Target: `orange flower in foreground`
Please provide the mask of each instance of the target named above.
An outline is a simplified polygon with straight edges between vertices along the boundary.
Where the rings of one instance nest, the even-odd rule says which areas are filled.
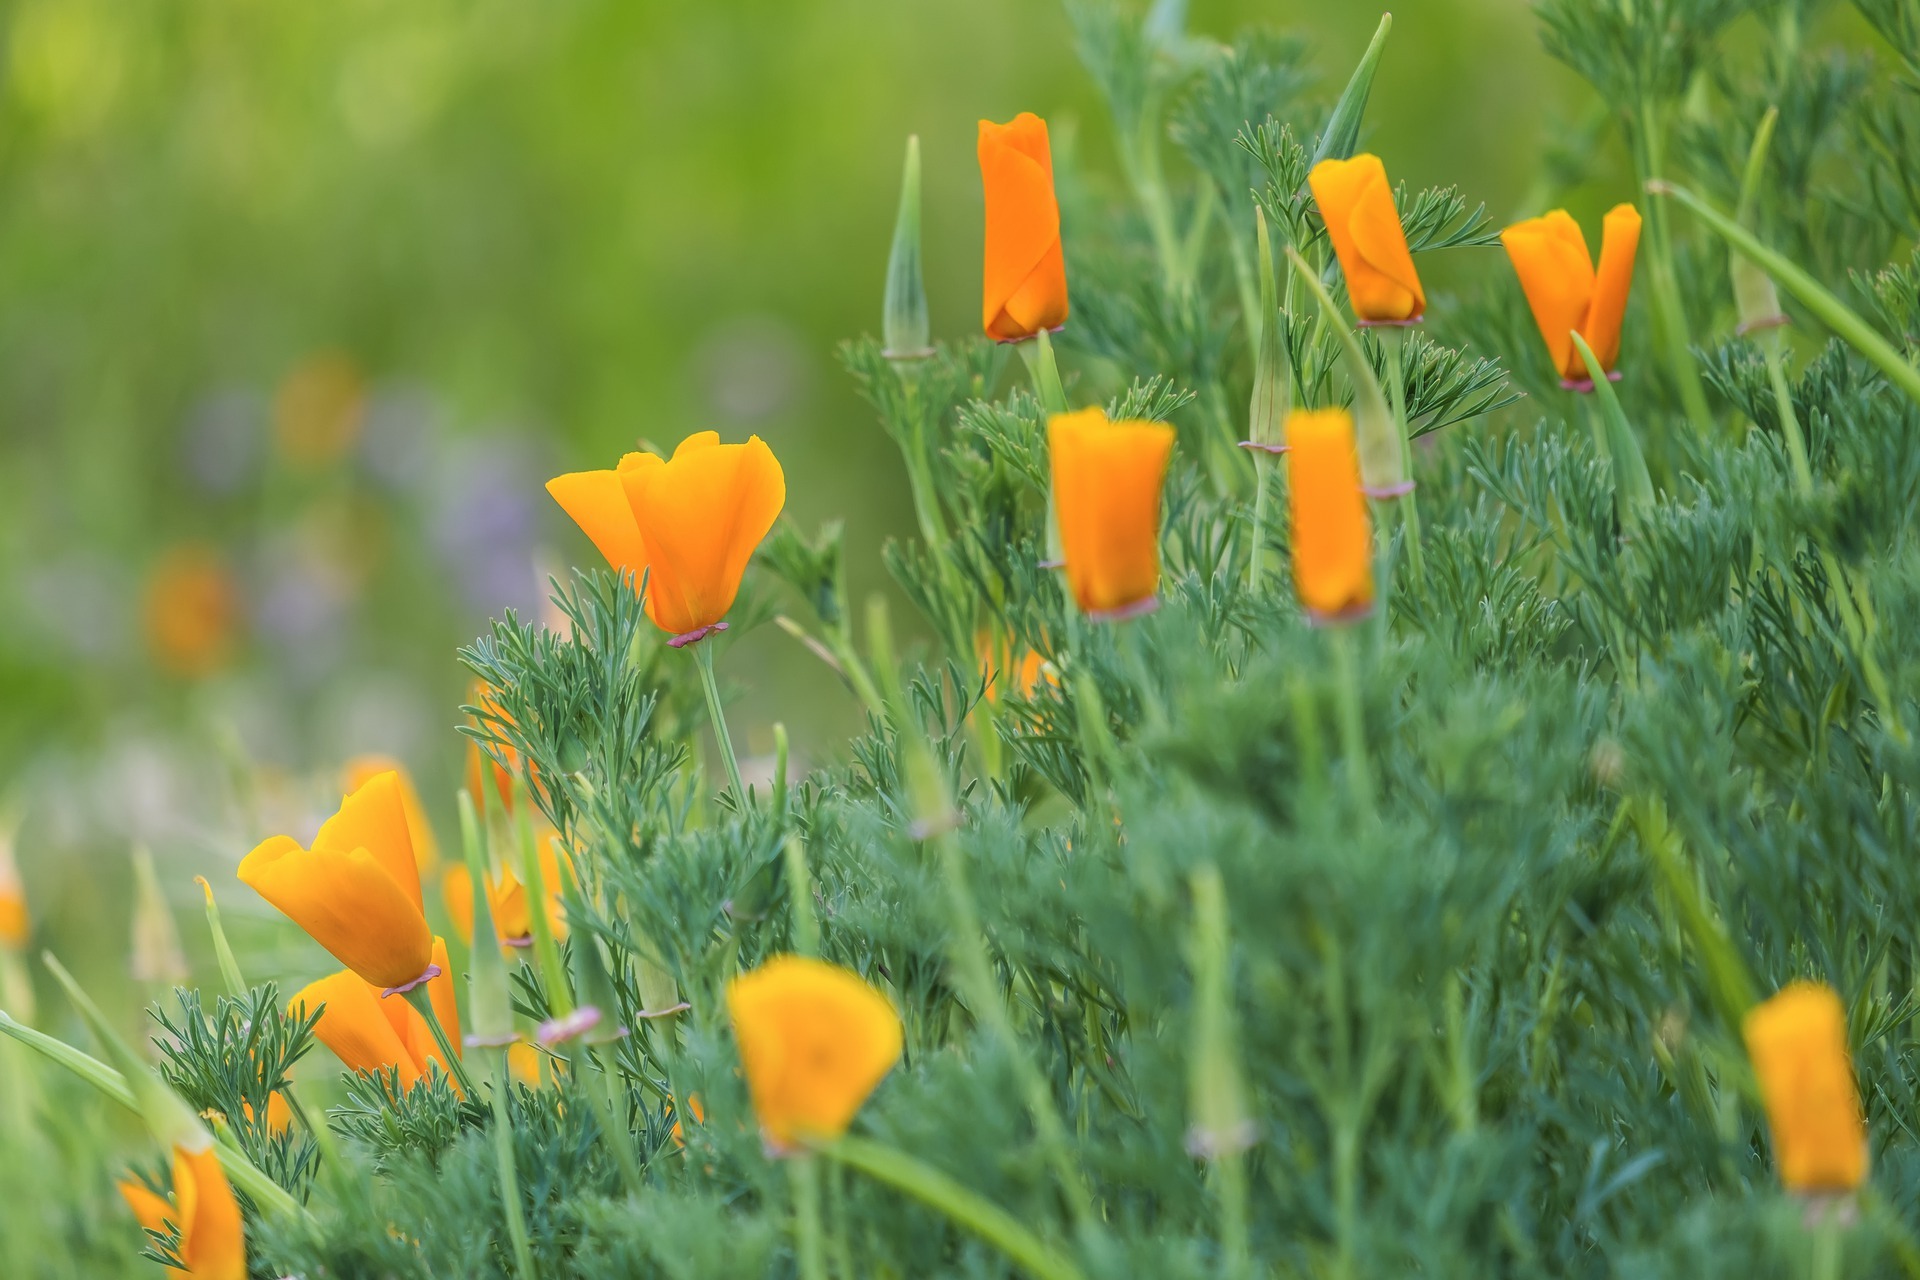
[[[903,1034],[900,1020],[888,998],[850,971],[810,958],[788,955],[775,958],[728,984],[727,1002],[752,1102],[769,1148],[783,1154],[801,1141],[831,1139],[843,1134],[857,1111],[902,1053]]]
[[[1362,323],[1415,323],[1423,317],[1426,302],[1383,163],[1374,154],[1360,154],[1349,160],[1327,159],[1313,167],[1308,181],[1342,270],[1355,314]]]
[[[1351,414],[1343,410],[1297,411],[1289,420],[1286,433],[1289,452],[1292,545],[1296,591],[1309,615],[1319,622],[1337,621],[1365,613],[1371,606],[1374,592],[1369,521],[1361,486]]]
[[[289,1010],[319,1011],[315,1034],[350,1070],[375,1071],[396,1066],[402,1088],[409,1088],[427,1072],[429,1062],[438,1063],[443,1075],[451,1072],[424,1017],[403,999],[383,998],[381,991],[350,971],[342,971],[308,985],[288,1001]],[[459,1022],[456,992],[444,939],[433,939],[433,961],[442,971],[427,985],[431,1004],[457,1051]]]
[[[1759,1084],[1773,1138],[1776,1165],[1784,1187],[1795,1192],[1845,1191],[1858,1187],[1867,1177],[1868,1155],[1867,1137],[1848,1050],[1844,1008],[1838,995],[1826,984],[1795,982],[1755,1008],[1744,1018],[1743,1033]]]
[[[418,873],[423,881],[438,869],[437,840],[420,799],[418,792],[404,766],[396,759],[384,755],[371,754],[355,757],[346,764],[343,771],[343,790],[350,794],[381,773],[391,772],[395,774],[400,788]]]
[[[524,944],[533,934],[527,887],[511,870],[502,869],[488,886],[488,904],[498,936],[509,945]],[[536,835],[547,917],[557,939],[567,938],[567,926],[562,901],[562,857],[564,851],[560,837],[549,826]],[[473,914],[472,877],[465,863],[450,864],[442,878],[442,898],[457,932],[466,943],[471,943]],[[566,869],[570,874],[573,862],[568,857]]]
[[[143,604],[144,629],[150,651],[157,664],[172,674],[191,678],[207,675],[223,666],[231,655],[239,611],[238,589],[223,559],[211,548],[189,544],[164,553],[148,575]]]
[[[424,917],[419,877],[398,777],[392,772],[377,775],[343,800],[340,810],[322,826],[309,850],[285,835],[272,837],[254,849],[241,863],[238,877],[304,929],[341,962],[377,988],[405,988],[424,978],[432,962],[433,939]]]
[[[1175,439],[1175,430],[1166,424],[1128,421],[1110,422],[1098,407],[1051,417],[1048,427],[1055,507],[1068,580],[1080,610],[1096,618],[1115,619],[1150,612],[1157,604],[1161,492]]]
[[[1612,375],[1618,360],[1621,329],[1627,305],[1642,222],[1635,207],[1622,203],[1605,216],[1601,257],[1596,270],[1580,227],[1564,209],[1508,227],[1501,236],[1553,362],[1569,389],[1591,389],[1589,372],[1570,336],[1576,331],[1587,342],[1602,369]]]
[[[177,1224],[179,1238],[177,1252],[192,1280],[247,1280],[247,1260],[241,1211],[213,1147],[194,1152],[175,1145],[172,1160],[172,1198],[164,1198],[133,1178],[121,1181],[119,1189],[143,1229],[165,1236]]]
[[[723,619],[733,604],[748,562],[785,504],[785,475],[769,447],[756,435],[743,444],[721,445],[717,431],[688,435],[667,460],[650,453],[626,454],[615,471],[573,473],[550,480],[546,488],[616,568],[647,573],[646,610],[655,624],[674,635],[669,643],[679,647],[725,627]]]
[[[985,195],[985,249],[983,323],[987,335],[1002,342],[1031,338],[1041,330],[1059,329],[1069,316],[1069,302],[1047,126],[1033,113],[1022,113],[1006,125],[980,120],[977,150]]]

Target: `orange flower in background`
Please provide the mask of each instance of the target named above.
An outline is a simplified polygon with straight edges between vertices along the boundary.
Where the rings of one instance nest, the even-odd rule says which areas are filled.
[[[247,1260],[241,1211],[212,1145],[196,1152],[175,1145],[172,1156],[172,1197],[168,1200],[131,1177],[120,1182],[119,1189],[143,1229],[163,1235],[177,1225],[179,1240],[177,1252],[192,1280],[247,1280]]]
[[[366,413],[365,382],[355,362],[340,352],[320,352],[291,369],[276,393],[273,407],[275,444],[281,457],[292,466],[303,469],[321,466],[345,456],[359,439]]]
[[[514,747],[495,745],[505,763],[498,761],[474,738],[462,734],[467,743],[466,787],[478,811],[484,815],[488,807],[486,781],[491,776],[493,788],[504,813],[511,815],[514,810],[514,771],[520,767],[521,755]],[[470,690],[471,704],[513,724],[512,720],[501,708],[491,687],[476,679]],[[537,775],[531,785],[539,786]]]
[[[342,971],[308,985],[288,1000],[288,1008],[320,1013],[314,1034],[351,1070],[373,1071],[396,1067],[403,1090],[427,1074],[429,1062],[438,1063],[443,1075],[451,1072],[424,1017],[402,999],[383,998],[380,990],[351,971]],[[437,1016],[458,1050],[459,1007],[444,939],[433,939],[433,961],[442,972],[428,983],[429,998]]]
[[[1110,422],[1098,407],[1051,417],[1048,428],[1055,507],[1068,580],[1079,608],[1095,618],[1115,619],[1149,612],[1156,605],[1160,572],[1159,539],[1161,493],[1176,434],[1171,425],[1143,422]]]
[[[1354,312],[1363,324],[1412,323],[1422,319],[1426,302],[1383,163],[1375,154],[1360,154],[1348,160],[1326,159],[1314,167],[1308,181],[1343,273]]]
[[[239,591],[221,555],[209,547],[191,544],[174,548],[162,555],[148,575],[143,600],[143,626],[149,649],[157,664],[170,673],[185,677],[202,677],[219,669],[230,659],[239,613]]]
[[[672,635],[675,648],[725,628],[724,617],[734,603],[747,564],[784,506],[785,476],[770,448],[756,435],[743,444],[721,445],[717,431],[688,435],[667,460],[648,452],[625,455],[617,471],[563,475],[548,483],[548,490],[616,568],[635,569],[643,556],[648,577],[645,607],[654,623]]]
[[[400,788],[418,873],[423,881],[434,874],[439,864],[436,836],[427,817],[418,792],[404,766],[396,759],[384,755],[371,754],[356,757],[346,763],[343,770],[343,790],[351,794],[380,773],[395,773]]]
[[[775,958],[730,982],[726,998],[753,1106],[770,1149],[781,1154],[802,1141],[837,1138],[903,1051],[901,1020],[887,997],[852,972],[812,958],[788,955]]]
[[[288,836],[274,836],[254,849],[240,864],[238,877],[305,930],[342,963],[378,988],[405,988],[426,977],[433,958],[433,939],[424,917],[419,877],[398,776],[391,772],[377,775],[343,800],[340,810],[322,826],[309,850]]]
[[[12,834],[4,819],[0,819],[0,949],[19,950],[26,946],[30,932],[30,923],[23,884],[14,858]]]
[[[488,902],[498,936],[509,945],[521,944],[532,936],[532,921],[527,886],[510,870],[504,869],[488,884]],[[548,922],[559,940],[568,937],[562,898],[563,844],[558,834],[548,827],[536,836]],[[471,873],[463,863],[450,864],[442,878],[443,902],[460,937],[470,945],[472,937],[473,903]],[[567,856],[564,870],[571,875],[572,861]]]
[[[1055,681],[1055,670],[1037,651],[1023,649],[1016,660],[1011,655],[1011,645],[1004,640],[997,640],[990,631],[980,630],[975,635],[976,652],[988,681],[985,695],[989,701],[998,701],[1003,689],[1023,698],[1030,696],[1043,679],[1051,683]]]
[[[1039,116],[1023,112],[1005,126],[984,120],[979,121],[978,152],[985,197],[985,249],[983,321],[986,335],[1003,342],[1030,338],[1040,331],[1058,329],[1068,318],[1069,302],[1047,126]]]
[[[1355,449],[1353,419],[1345,410],[1298,411],[1289,418],[1286,435],[1289,453],[1292,545],[1296,591],[1309,615],[1319,621],[1336,621],[1364,613],[1372,606],[1374,587],[1371,566],[1371,535]]]
[[[1501,236],[1554,365],[1569,389],[1591,389],[1590,374],[1570,335],[1576,332],[1588,343],[1602,369],[1611,375],[1618,361],[1621,330],[1628,301],[1642,220],[1634,206],[1622,203],[1605,216],[1601,257],[1596,269],[1578,223],[1563,209],[1511,226]]]
[[[1760,1088],[1773,1138],[1776,1165],[1784,1187],[1795,1192],[1829,1192],[1855,1189],[1866,1179],[1868,1166],[1867,1137],[1847,1043],[1845,1010],[1837,993],[1823,983],[1795,982],[1749,1012],[1743,1021],[1743,1034]]]

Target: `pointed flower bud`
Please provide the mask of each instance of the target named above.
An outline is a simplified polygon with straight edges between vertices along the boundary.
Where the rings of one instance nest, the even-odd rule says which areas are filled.
[[[888,998],[852,972],[812,958],[787,955],[773,959],[728,984],[727,1002],[752,1103],[770,1152],[787,1155],[806,1140],[830,1140],[843,1134],[863,1103],[900,1057],[903,1046],[903,1025]]]
[[[1790,322],[1782,310],[1777,288],[1771,276],[1755,262],[1737,250],[1729,248],[1730,272],[1738,315],[1737,333],[1744,335],[1785,325]],[[1744,173],[1736,220],[1741,227],[1752,231],[1757,220],[1757,200],[1765,169],[1765,161],[1778,119],[1778,107],[1771,107],[1762,119],[1751,148]]]
[[[1269,229],[1262,209],[1256,206],[1256,222],[1258,253],[1258,315],[1248,320],[1258,326],[1257,358],[1249,414],[1249,438],[1241,446],[1271,453],[1285,452],[1284,427],[1290,408],[1291,379],[1275,276],[1275,266]]]
[[[155,871],[151,854],[144,846],[135,845],[131,856],[135,885],[135,898],[132,922],[131,975],[136,981],[166,985],[185,981],[190,973],[176,924]]]
[[[1642,221],[1635,207],[1622,203],[1605,216],[1601,258],[1596,269],[1580,227],[1564,209],[1508,227],[1501,236],[1553,362],[1568,390],[1591,391],[1592,381],[1570,335],[1578,331],[1609,376],[1617,380],[1620,335],[1628,301]]]
[[[734,603],[746,566],[783,507],[786,491],[783,471],[767,444],[755,435],[744,444],[722,445],[717,432],[706,430],[685,438],[669,460],[650,453],[627,454],[615,471],[571,473],[548,482],[547,489],[615,567],[646,578],[646,611],[657,626],[672,634],[671,645],[681,647],[726,627],[723,619]]]
[[[1042,118],[1023,112],[1006,125],[980,120],[977,150],[985,196],[985,254],[982,321],[987,335],[1001,342],[1018,341],[1063,326],[1070,312],[1048,130]]]
[[[1161,495],[1176,433],[1168,424],[1133,421],[1111,422],[1098,407],[1051,417],[1048,430],[1056,511],[1068,581],[1079,609],[1095,619],[1114,620],[1150,612],[1158,603]]]
[[[1834,1192],[1856,1189],[1868,1175],[1867,1137],[1848,1049],[1844,1007],[1837,993],[1822,983],[1796,982],[1747,1013],[1742,1030],[1759,1084],[1773,1138],[1776,1165],[1784,1187],[1795,1192]]]
[[[1309,174],[1309,183],[1343,273],[1354,312],[1361,324],[1414,324],[1423,318],[1426,302],[1383,163],[1375,154],[1361,154],[1349,160],[1331,159],[1320,161]]]
[[[432,977],[433,937],[424,916],[417,866],[397,775],[379,774],[343,800],[340,810],[322,826],[309,850],[285,835],[269,838],[242,861],[238,877],[304,929],[343,964],[377,987],[399,991]]]
[[[931,357],[930,322],[922,268],[920,147],[917,135],[908,138],[900,202],[888,264],[883,311],[884,355],[897,360]]]
[[[1302,604],[1311,619],[1322,624],[1346,621],[1369,613],[1373,600],[1370,527],[1354,448],[1354,427],[1350,415],[1343,410],[1297,411],[1288,423],[1291,519],[1295,585]]]

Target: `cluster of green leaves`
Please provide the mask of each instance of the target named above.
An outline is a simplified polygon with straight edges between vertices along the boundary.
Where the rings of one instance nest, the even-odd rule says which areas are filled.
[[[1874,365],[1797,315],[1802,367],[1776,387],[1761,345],[1732,336],[1718,244],[1674,227],[1676,270],[1703,285],[1684,316],[1711,416],[1691,417],[1632,313],[1624,404],[1653,492],[1623,501],[1599,406],[1559,391],[1503,273],[1409,348],[1405,391],[1419,451],[1422,564],[1385,508],[1380,608],[1347,631],[1313,629],[1292,600],[1285,521],[1252,521],[1253,467],[1233,448],[1252,371],[1240,345],[1253,204],[1316,267],[1329,257],[1303,186],[1308,161],[1353,102],[1314,106],[1297,44],[1263,36],[1197,47],[1168,3],[1143,16],[1080,3],[1075,28],[1119,121],[1126,200],[1074,216],[1075,319],[1061,339],[1074,400],[1182,426],[1164,502],[1162,608],[1129,624],[1093,623],[1073,609],[1048,559],[1045,415],[1001,354],[977,340],[903,363],[857,341],[844,361],[905,456],[922,534],[887,557],[931,640],[903,662],[885,615],[847,600],[840,532],[780,531],[760,559],[798,602],[784,624],[867,709],[866,726],[837,761],[737,796],[694,767],[701,713],[690,655],[665,648],[629,581],[599,570],[554,585],[566,635],[509,616],[462,656],[494,692],[473,730],[576,849],[568,946],[606,955],[625,1037],[509,1096],[510,1152],[538,1275],[793,1275],[792,1190],[758,1139],[724,1011],[726,982],[771,955],[809,944],[887,991],[905,1021],[905,1058],[858,1120],[863,1138],[914,1156],[1009,1215],[1085,1277],[1307,1275],[1797,1276],[1836,1248],[1835,1274],[1913,1274],[1920,1254],[1919,808],[1920,661],[1894,640],[1920,627],[1920,409]],[[1865,109],[1905,92],[1812,48],[1717,58],[1721,30],[1751,7],[1728,0],[1548,0],[1547,39],[1605,91],[1809,103],[1789,117],[1760,224],[1833,286],[1867,267],[1883,318],[1912,349],[1912,263],[1858,260],[1908,235],[1886,210],[1858,205],[1879,238],[1839,244],[1818,172],[1829,102]],[[448,1088],[363,1079],[332,1120],[341,1158],[308,1223],[256,1223],[260,1274],[512,1275],[488,1112]],[[1843,993],[1874,1148],[1873,1177],[1837,1238],[1778,1189],[1739,1021],[1753,997],[1805,976]],[[835,1277],[1014,1276],[1018,1266],[975,1229],[842,1165],[826,1167],[824,1256]],[[239,1005],[174,1023],[170,1076],[199,1101],[232,1107]],[[1320,314],[1291,277],[1283,294],[1296,404],[1340,403],[1349,393]],[[1420,253],[1485,245],[1485,216],[1447,190],[1402,198]],[[1670,154],[1710,191],[1752,129],[1730,110]],[[1195,1133],[1223,1080],[1234,1081],[1247,1128]],[[544,1017],[557,995],[529,965],[515,988],[521,1014]],[[1889,36],[1912,38],[1911,6],[1861,4]],[[1853,181],[1898,181],[1898,163],[1864,153]],[[1196,884],[1224,885],[1224,920],[1208,925]],[[1225,992],[1207,989],[1198,957],[1221,947]],[[645,1181],[631,1192],[611,1152],[626,1143]],[[1179,184],[1160,163],[1164,135],[1190,162]],[[1216,995],[1228,1009],[1224,1042],[1201,1019]],[[1794,433],[1804,435],[1811,485],[1796,480]],[[1518,410],[1495,355],[1533,397]],[[611,1086],[611,1129],[587,1088]],[[658,1017],[663,981],[688,1007]]]

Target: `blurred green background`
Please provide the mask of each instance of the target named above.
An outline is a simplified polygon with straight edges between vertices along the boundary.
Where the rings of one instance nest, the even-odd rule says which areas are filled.
[[[911,522],[899,459],[834,364],[837,340],[876,327],[904,136],[924,139],[927,267],[937,335],[963,337],[977,327],[981,223],[974,122],[1032,108],[1051,119],[1062,165],[1110,183],[1114,162],[1093,87],[1075,60],[1066,18],[1051,0],[728,0],[682,5],[590,0],[333,0],[326,4],[16,0],[0,13],[0,786],[22,820],[17,847],[42,938],[95,939],[94,972],[124,974],[129,844],[149,843],[176,909],[198,913],[191,874],[205,872],[240,913],[266,912],[230,878],[245,849],[272,831],[308,835],[338,796],[339,765],[352,754],[387,751],[411,765],[444,832],[463,745],[452,729],[466,685],[453,653],[505,607],[538,608],[545,574],[595,557],[540,488],[557,471],[608,464],[639,437],[670,445],[692,429],[764,435],[788,469],[791,519],[845,518],[856,596],[880,583],[879,545]],[[1399,8],[1370,113],[1369,142],[1409,184],[1457,182],[1499,219],[1518,212],[1545,138],[1587,98],[1542,52],[1525,0],[1413,0]],[[853,724],[852,703],[795,644],[770,627],[735,643],[723,666],[741,696],[736,733],[759,752],[778,718],[816,760]],[[1221,38],[1254,21],[1308,36],[1327,98],[1337,93],[1380,17],[1370,5],[1194,0],[1192,31]]]

